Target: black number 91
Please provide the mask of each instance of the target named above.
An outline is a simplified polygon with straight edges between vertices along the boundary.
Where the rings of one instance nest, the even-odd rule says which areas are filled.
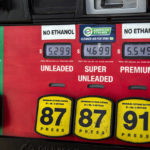
[[[128,124],[124,124],[124,127],[128,130],[132,130],[137,126],[138,118],[136,113],[132,111],[127,111],[124,115],[124,121]],[[142,115],[139,115],[139,119],[143,119],[143,130],[146,131],[148,130],[148,112],[146,112]]]

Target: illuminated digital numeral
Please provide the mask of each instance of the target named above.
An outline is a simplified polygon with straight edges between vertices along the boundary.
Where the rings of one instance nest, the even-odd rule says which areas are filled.
[[[140,42],[142,43],[138,42],[131,42],[129,43],[124,43],[123,46],[123,58],[126,59],[150,59],[150,43],[148,42]]]
[[[145,143],[150,142],[150,121],[149,117],[150,111],[150,102],[149,100],[134,98],[132,99],[127,99],[119,101],[117,105],[117,114],[116,133],[116,137],[121,140],[128,142],[135,143]]]
[[[85,97],[77,100],[76,105],[76,115],[75,120],[74,133],[75,135],[85,139],[94,140],[100,140],[105,139],[111,137],[112,129],[112,117],[113,105],[112,101],[105,98],[97,97]]]
[[[43,52],[43,56],[47,59],[56,59],[61,58],[68,59],[72,57],[72,45],[69,43],[45,43],[44,45]]]
[[[38,103],[37,118],[36,124],[35,131],[39,134],[50,137],[58,137],[65,136],[69,134],[70,134],[71,127],[72,109],[72,101],[71,99],[67,97],[59,96],[51,95],[53,96],[44,96],[40,98]]]
[[[109,43],[94,43],[96,44],[90,43],[92,44],[83,44],[82,47],[82,58],[87,59],[109,59],[111,58],[112,48],[111,44]]]

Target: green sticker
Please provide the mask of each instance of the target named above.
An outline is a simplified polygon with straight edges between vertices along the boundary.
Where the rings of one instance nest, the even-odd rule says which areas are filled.
[[[95,35],[110,35],[111,33],[111,27],[104,27],[102,28],[92,28],[92,34]]]

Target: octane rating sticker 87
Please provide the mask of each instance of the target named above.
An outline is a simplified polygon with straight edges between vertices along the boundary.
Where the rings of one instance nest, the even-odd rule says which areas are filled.
[[[60,137],[68,135],[71,131],[72,105],[72,101],[70,98],[61,96],[57,96],[53,95],[54,96],[44,96],[39,99],[37,113],[37,117],[35,131],[39,134],[50,137]]]
[[[128,99],[120,100],[117,105],[117,114],[116,133],[116,137],[121,140],[124,141],[134,143],[145,143],[150,142],[150,102],[149,100],[134,98],[132,99]]]
[[[112,131],[112,119],[113,103],[112,101],[105,98],[97,97],[85,97],[77,100],[76,105],[76,113],[74,130],[74,134],[79,137],[86,139],[93,140],[100,140],[105,139],[111,137]]]

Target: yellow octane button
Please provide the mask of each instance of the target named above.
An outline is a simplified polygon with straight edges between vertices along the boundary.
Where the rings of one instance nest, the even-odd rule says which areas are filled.
[[[120,100],[117,105],[117,113],[116,132],[116,137],[121,140],[126,142],[135,143],[145,143],[150,142],[150,101],[148,100],[136,98],[131,98],[133,99],[128,99]]]
[[[76,113],[74,130],[74,134],[79,137],[86,139],[93,140],[100,140],[105,139],[111,137],[112,133],[112,120],[113,102],[110,100],[105,98],[97,97],[85,97],[77,100],[76,105]]]
[[[61,96],[57,96],[53,95],[54,96],[44,96],[39,99],[38,104],[37,113],[36,124],[35,129],[36,133],[46,136],[51,137],[61,137],[70,134],[71,130],[71,126],[72,110],[72,101],[70,98]]]

